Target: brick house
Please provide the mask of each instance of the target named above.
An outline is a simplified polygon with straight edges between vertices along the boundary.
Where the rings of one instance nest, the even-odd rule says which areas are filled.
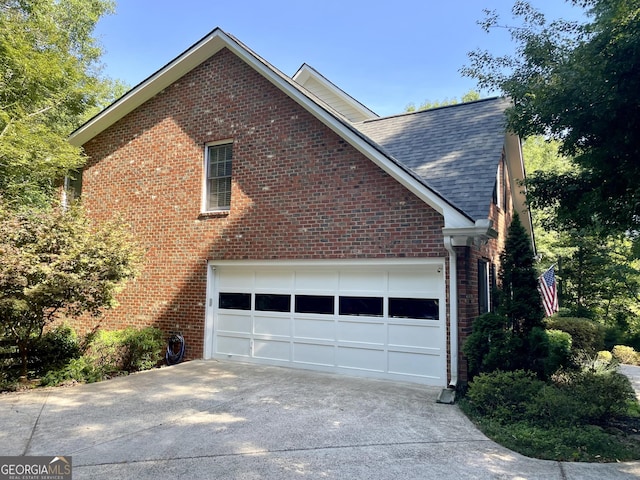
[[[119,296],[120,307],[106,313],[101,325],[106,328],[153,326],[184,333],[189,358],[219,358],[328,371],[451,387],[466,380],[466,363],[460,349],[475,317],[491,308],[490,292],[511,212],[520,211],[525,227],[532,231],[522,192],[515,186],[524,175],[519,138],[504,132],[504,112],[509,102],[500,98],[381,118],[306,65],[289,78],[230,35],[218,28],[75,131],[69,141],[83,147],[90,159],[82,173],[82,199],[92,218],[104,219],[119,211],[147,251],[144,271]]]

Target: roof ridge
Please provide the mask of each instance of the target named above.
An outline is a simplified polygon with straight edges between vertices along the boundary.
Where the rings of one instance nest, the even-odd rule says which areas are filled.
[[[381,117],[362,121],[357,124],[362,124],[380,121],[395,118],[406,116],[423,114],[446,109],[450,109],[460,107],[491,101],[502,99],[506,99],[508,97],[500,96],[495,96],[471,101],[439,106],[427,109],[423,109],[409,112],[404,112]]]

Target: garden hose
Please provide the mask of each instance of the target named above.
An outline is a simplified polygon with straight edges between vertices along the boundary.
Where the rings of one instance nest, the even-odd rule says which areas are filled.
[[[177,333],[173,333],[169,339],[166,353],[165,357],[167,365],[173,365],[177,364],[181,362],[184,356],[185,350],[185,343],[184,338],[181,334]]]

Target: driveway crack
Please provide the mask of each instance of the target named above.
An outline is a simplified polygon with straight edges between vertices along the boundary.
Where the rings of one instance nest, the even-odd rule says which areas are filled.
[[[50,392],[47,392],[37,417],[32,428],[29,438],[25,446],[22,456],[26,456],[29,450],[39,422],[42,414],[49,398]]]

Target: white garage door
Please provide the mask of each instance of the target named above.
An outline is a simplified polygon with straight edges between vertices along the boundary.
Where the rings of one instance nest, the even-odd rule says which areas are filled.
[[[446,382],[446,349],[444,269],[441,260],[414,264],[316,264],[304,265],[211,263],[209,281],[205,356],[209,358],[228,358],[265,364],[282,365],[444,386]]]

